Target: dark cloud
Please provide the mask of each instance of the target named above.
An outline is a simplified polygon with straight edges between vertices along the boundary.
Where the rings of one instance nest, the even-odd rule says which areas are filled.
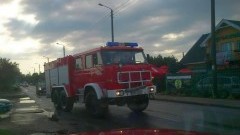
[[[50,47],[47,45],[60,41],[66,42],[70,46],[76,48],[73,52],[81,51],[79,50],[90,48],[110,40],[110,11],[97,5],[100,2],[110,6],[114,9],[114,17],[115,39],[118,41],[134,41],[140,43],[149,50],[154,50],[159,49],[159,52],[164,50],[171,49],[176,50],[179,52],[186,52],[191,47],[190,43],[194,43],[201,35],[210,32],[210,22],[211,18],[210,13],[210,0],[139,0],[136,2],[127,0],[122,2],[118,2],[108,0],[103,1],[91,0],[92,1],[84,0],[79,1],[77,0],[25,0],[21,3],[24,7],[24,13],[29,14],[34,14],[39,22],[34,28],[19,20],[13,19],[8,23],[6,25],[14,38],[24,38],[24,36],[30,36],[41,41],[43,45],[38,53],[49,54],[56,49],[54,47]],[[216,0],[216,17],[217,23],[223,18],[236,20],[240,20],[239,11],[240,13],[240,4],[239,0]],[[170,33],[177,34],[183,34],[183,36],[178,38],[175,40],[167,40],[161,37]],[[160,47],[153,47],[153,45],[157,43],[163,45]]]
[[[27,37],[25,36],[29,36],[30,31],[32,28],[33,27],[29,24],[21,20],[15,19],[10,19],[9,22],[5,23],[4,25],[7,29],[9,31],[11,38],[12,36],[15,40],[19,40],[25,38]]]

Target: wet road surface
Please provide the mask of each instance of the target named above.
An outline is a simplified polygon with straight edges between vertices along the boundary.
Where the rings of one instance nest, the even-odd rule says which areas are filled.
[[[43,120],[50,123],[54,123],[51,128],[45,126],[41,124],[44,128],[41,127],[41,131],[51,132],[55,130],[68,130],[72,132],[86,131],[101,130],[106,130],[124,128],[163,128],[178,129],[188,131],[197,131],[214,133],[227,134],[240,134],[240,130],[239,126],[240,116],[239,118],[240,110],[238,109],[234,109],[208,106],[196,105],[180,103],[170,102],[151,100],[147,109],[142,113],[137,114],[130,111],[126,106],[122,107],[114,106],[110,106],[105,118],[97,119],[89,115],[85,109],[84,104],[78,103],[74,105],[74,109],[71,113],[61,112],[57,112],[58,116],[57,119],[49,120],[54,112],[53,104],[51,103],[50,98],[46,98],[45,96],[37,97],[36,96],[34,87],[23,88],[24,90],[29,96],[32,101],[35,101],[39,109],[43,111],[42,113],[37,113],[44,116]]]

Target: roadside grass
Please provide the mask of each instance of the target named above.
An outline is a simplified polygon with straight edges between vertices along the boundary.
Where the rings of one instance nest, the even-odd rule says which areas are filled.
[[[0,129],[0,135],[12,135],[14,134],[10,131],[5,129]]]
[[[3,88],[0,89],[0,92],[5,93],[14,93],[22,91],[20,90],[22,89],[18,86],[15,85],[13,86],[5,89]]]

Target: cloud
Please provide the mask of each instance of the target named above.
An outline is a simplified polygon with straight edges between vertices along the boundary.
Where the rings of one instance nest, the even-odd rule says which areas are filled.
[[[176,40],[185,36],[184,35],[183,33],[170,33],[165,35],[164,36],[163,34],[162,39],[170,41],[172,40]]]
[[[12,1],[8,0],[1,0],[1,1],[0,5],[4,5],[10,3]]]
[[[4,56],[7,57],[6,52],[10,50],[11,46],[17,44],[20,50],[17,55],[25,56],[21,58],[34,61],[34,58],[43,61],[47,60],[41,56],[46,55],[52,59],[62,56],[62,52],[61,47],[56,46],[56,42],[60,42],[66,45],[66,54],[72,54],[76,53],[100,46],[111,40],[110,13],[109,9],[99,6],[98,3],[102,3],[114,9],[114,31],[116,41],[129,42],[138,42],[150,55],[176,55],[181,58],[181,52],[186,52],[198,39],[203,34],[210,32],[210,1],[196,0],[125,0],[121,1],[103,0],[40,0],[14,0],[10,2],[3,0],[4,4],[0,4],[0,16],[2,19],[0,23],[0,31],[1,35],[0,40],[1,44],[10,44],[8,49],[0,45],[0,48],[4,50]],[[231,2],[224,0],[218,0],[216,3],[216,24],[222,19],[240,20],[239,11],[240,13],[240,4],[239,0],[231,0]],[[18,60],[13,52],[9,57]],[[22,60],[20,64],[25,64]]]

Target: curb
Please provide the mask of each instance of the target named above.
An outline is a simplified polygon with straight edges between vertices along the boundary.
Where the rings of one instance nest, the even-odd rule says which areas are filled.
[[[181,103],[190,104],[203,105],[210,106],[223,107],[227,108],[240,109],[240,105],[237,106],[229,104],[223,104],[219,103],[207,102],[196,101],[180,99],[172,99],[160,98],[159,96],[155,95],[155,100],[164,101],[172,102]],[[178,97],[176,98],[180,98],[182,97]],[[240,104],[240,101],[239,102]]]

